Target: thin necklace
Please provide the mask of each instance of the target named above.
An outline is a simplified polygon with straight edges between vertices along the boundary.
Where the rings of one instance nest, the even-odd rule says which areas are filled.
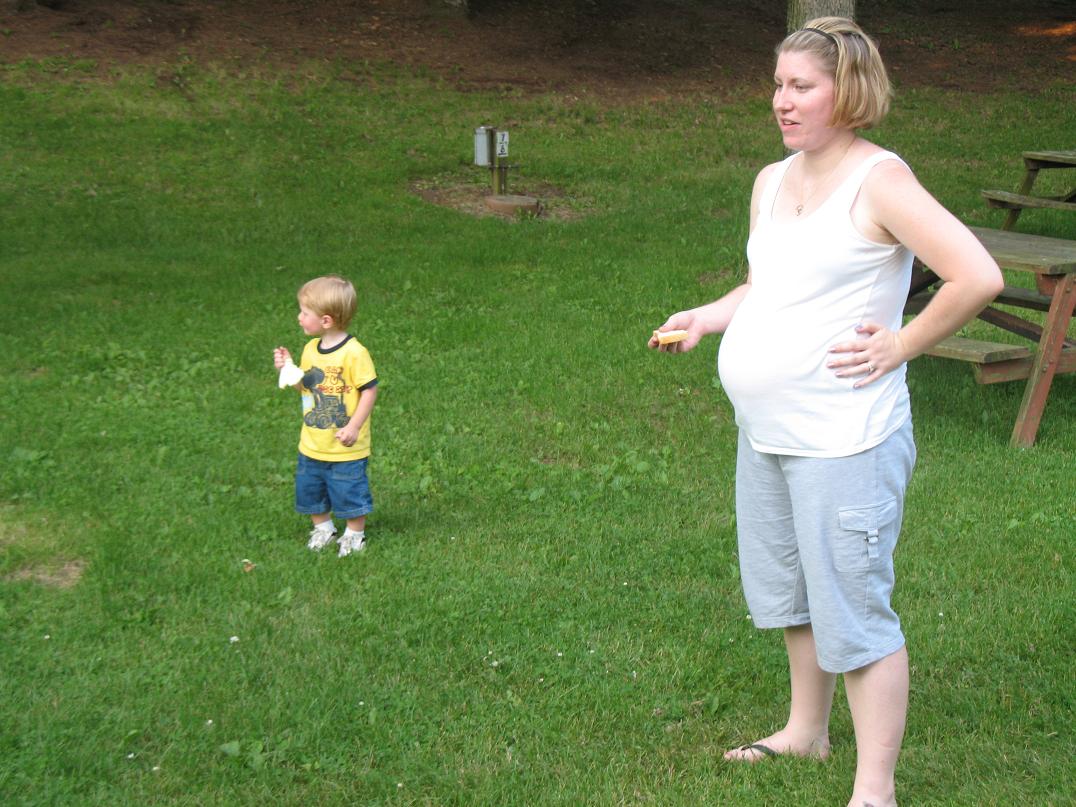
[[[809,196],[801,202],[795,206],[795,216],[800,216],[806,204],[808,204],[822,186],[824,186],[842,163],[855,139],[854,137],[849,143],[841,157],[831,170],[827,174],[821,182],[817,184]],[[802,191],[802,181],[801,183],[801,193]]]

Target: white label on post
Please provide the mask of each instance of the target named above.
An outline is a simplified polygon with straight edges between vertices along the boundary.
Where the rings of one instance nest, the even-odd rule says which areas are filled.
[[[497,157],[508,157],[509,132],[505,131],[498,131],[497,134],[496,153]]]

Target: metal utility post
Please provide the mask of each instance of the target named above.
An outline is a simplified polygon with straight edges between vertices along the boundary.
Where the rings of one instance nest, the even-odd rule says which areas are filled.
[[[540,215],[542,209],[540,200],[530,196],[508,194],[508,173],[510,166],[507,161],[509,154],[509,133],[492,127],[480,126],[474,130],[475,165],[488,167],[490,171],[492,195],[485,198],[486,205],[493,211],[502,215]]]
[[[494,130],[494,167],[492,184],[494,195],[507,195],[507,178],[509,166],[506,162],[508,155],[509,132]]]
[[[500,131],[493,127],[481,126],[475,129],[475,165],[489,167],[491,175],[491,188],[494,195],[498,196],[507,194],[507,178],[509,166],[507,162],[508,153],[509,133],[505,131]]]

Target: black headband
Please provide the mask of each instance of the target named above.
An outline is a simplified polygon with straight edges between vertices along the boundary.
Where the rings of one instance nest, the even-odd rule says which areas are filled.
[[[825,37],[829,40],[835,45],[838,43],[835,36],[827,32],[817,28],[802,28],[801,31],[807,31],[819,34]]]

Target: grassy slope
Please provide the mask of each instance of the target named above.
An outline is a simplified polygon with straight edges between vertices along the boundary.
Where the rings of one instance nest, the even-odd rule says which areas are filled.
[[[238,81],[188,69],[169,87],[142,73],[80,86],[22,68],[0,82],[0,340],[13,382],[0,407],[4,470],[0,484],[0,795],[12,803],[96,804],[369,803],[462,804],[769,803],[793,794],[798,804],[827,804],[850,783],[854,761],[850,722],[838,706],[832,765],[793,761],[747,769],[716,763],[719,750],[757,735],[782,717],[783,653],[777,636],[751,631],[738,587],[732,506],[733,423],[729,405],[712,383],[715,343],[675,362],[646,352],[643,340],[668,312],[715,297],[742,275],[746,196],[755,169],[779,155],[762,95],[735,106],[695,103],[623,108],[453,92],[381,71],[353,83],[322,76],[289,85],[267,76]],[[975,386],[966,368],[923,358],[911,370],[920,456],[899,557],[899,602],[913,654],[913,706],[901,776],[905,801],[928,804],[1062,803],[1070,798],[1071,616],[1073,377],[1057,379],[1036,449],[1019,453],[1006,447],[1020,385]],[[298,349],[293,290],[310,275],[347,273],[363,297],[356,332],[371,349],[382,377],[372,474],[378,506],[366,555],[347,562],[308,554],[290,501],[297,404],[275,388],[268,352],[277,342]],[[877,138],[903,155],[944,202],[969,223],[998,224],[978,199],[977,188],[1015,186],[1021,149],[1066,144],[1072,90],[1056,87],[1035,98],[1035,131],[1026,126],[1026,96],[908,92]],[[405,192],[413,178],[482,179],[469,164],[471,127],[511,120],[512,146],[528,177],[560,185],[587,215],[571,222],[478,220],[426,204]],[[87,563],[80,583],[66,590],[12,578],[68,560]],[[1026,228],[1076,237],[1076,223],[1048,213],[1028,215]]]

